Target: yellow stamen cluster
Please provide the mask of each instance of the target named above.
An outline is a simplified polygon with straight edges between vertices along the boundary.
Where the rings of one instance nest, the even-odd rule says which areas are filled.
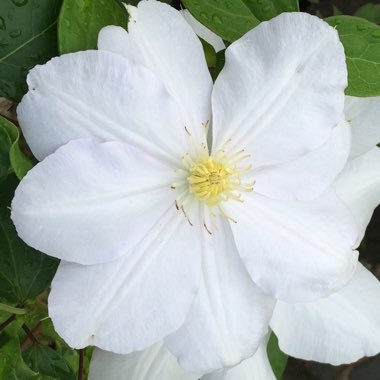
[[[228,191],[233,190],[236,184],[240,183],[240,172],[234,168],[228,168],[223,163],[216,161],[211,157],[193,165],[190,169],[189,177],[187,178],[189,185],[189,191],[197,196],[197,198],[210,206],[217,204],[224,200],[227,200],[226,196]]]
[[[183,168],[177,168],[176,171],[180,177],[177,181],[171,184],[171,188],[177,192],[175,203],[177,210],[181,210],[190,224],[193,225],[193,215],[199,212],[205,228],[210,234],[218,228],[214,222],[217,215],[222,216],[236,223],[237,221],[225,212],[222,203],[231,200],[243,202],[242,193],[253,191],[254,182],[247,182],[246,177],[252,170],[252,165],[242,165],[242,162],[250,158],[250,155],[246,154],[244,150],[233,152],[226,147],[232,142],[228,139],[225,144],[218,150],[214,154],[210,155],[209,150],[206,144],[201,144],[201,148],[187,153],[182,158]],[[198,207],[199,203],[202,203],[208,207]],[[192,136],[187,132],[190,138]]]

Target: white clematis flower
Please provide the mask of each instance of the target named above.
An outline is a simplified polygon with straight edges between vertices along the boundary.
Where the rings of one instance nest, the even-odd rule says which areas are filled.
[[[345,164],[350,148],[350,130],[342,120],[346,74],[344,51],[335,30],[316,17],[301,13],[285,14],[261,24],[227,48],[225,66],[213,87],[199,40],[179,12],[157,1],[142,1],[137,8],[131,7],[128,30],[109,26],[99,33],[99,50],[65,55],[33,69],[28,76],[29,91],[18,108],[19,121],[32,151],[41,162],[24,178],[16,192],[12,207],[12,217],[20,236],[30,245],[62,260],[53,282],[49,302],[49,313],[59,334],[73,347],[93,345],[119,353],[141,350],[163,339],[185,369],[202,374],[227,366],[234,366],[254,353],[265,335],[276,297],[285,301],[307,301],[326,296],[343,286],[354,273],[358,254],[351,249],[357,238],[357,230],[351,215],[330,186]],[[212,126],[212,146],[207,146],[207,133]]]
[[[295,357],[338,365],[353,362],[364,356],[371,356],[380,352],[380,283],[377,278],[360,263],[353,278],[344,288],[328,297],[311,303],[302,303],[291,304],[279,301],[276,305],[270,325],[278,337],[280,346],[283,351]],[[359,237],[355,245],[359,245],[374,210],[380,204],[380,149],[376,145],[380,140],[380,97],[368,98],[347,97],[345,111],[352,124],[353,142],[350,159],[345,168],[336,181],[334,185],[339,196],[347,205],[354,216],[359,228]]]

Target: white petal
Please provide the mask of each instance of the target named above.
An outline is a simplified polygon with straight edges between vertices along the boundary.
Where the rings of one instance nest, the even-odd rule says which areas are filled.
[[[352,251],[352,247],[357,235],[357,229],[350,213],[336,195],[331,190],[315,200],[307,202],[287,201],[277,201],[269,199],[254,193],[244,199],[244,203],[234,202],[227,202],[225,206],[226,213],[238,222],[231,224],[238,250],[254,282],[266,292],[276,298],[292,302],[298,302],[316,299],[329,294],[344,285],[353,275],[357,260],[357,253]]]
[[[338,126],[334,128],[327,142],[322,145],[310,153],[292,161],[277,165],[265,167],[254,172],[253,177],[255,181],[255,191],[271,198],[293,200],[308,200],[316,198],[329,187],[345,165],[350,151],[351,141],[351,134],[350,129],[347,123],[342,122]]]
[[[229,224],[225,219],[219,224],[218,229],[213,235],[204,234],[202,259],[203,279],[201,286],[187,319],[182,327],[166,339],[169,349],[178,359],[181,367],[191,372],[203,374],[222,367],[229,367],[237,364],[254,353],[268,330],[268,324],[274,305],[274,299],[263,294],[250,278],[238,255]]]
[[[210,101],[212,82],[207,66],[202,46],[197,36],[178,11],[168,5],[155,1],[141,1],[137,7],[127,6],[130,17],[128,28],[128,33],[119,27],[107,27],[101,30],[98,41],[98,48],[102,50],[108,50],[132,59],[152,70],[162,81],[181,109],[187,127],[199,142],[204,140],[204,129],[201,124],[210,120]]]
[[[104,140],[117,140],[127,142],[142,148],[152,154],[173,162],[172,157],[181,156],[188,145],[184,129],[185,124],[181,117],[177,106],[166,90],[164,86],[149,70],[115,54],[96,51],[85,51],[54,58],[45,65],[35,67],[28,75],[29,92],[23,99],[17,110],[21,128],[35,156],[40,160],[68,141],[79,138],[94,137]]]
[[[190,12],[186,8],[180,12],[185,19],[192,28],[197,35],[212,46],[216,52],[222,51],[226,47],[221,37],[216,34],[210,30],[193,17]]]
[[[279,339],[279,344],[282,350],[292,356],[308,360],[312,360],[336,365],[353,362],[364,356],[371,356],[380,352],[380,283],[369,271],[359,264],[352,280],[338,292],[325,299],[320,300],[316,302],[303,304],[287,304],[283,302],[278,302],[271,322],[271,326]]]
[[[150,230],[170,208],[174,208],[174,196],[170,187],[171,170],[147,154],[124,143],[114,142],[99,143],[91,140],[76,140],[64,146],[33,168],[21,182],[16,191],[12,206],[12,219],[19,235],[27,244],[50,255],[58,258],[83,264],[92,264],[110,261],[133,250],[136,244],[146,237]]]
[[[380,142],[380,97],[359,98],[357,97],[346,96],[345,103],[345,112],[346,118],[350,121],[352,126],[353,142],[351,153],[351,157],[355,157],[364,153],[365,153],[375,146]]]
[[[190,227],[185,217],[180,217],[174,207],[156,223],[147,236],[132,252],[110,263],[86,266],[62,261],[52,283],[52,288],[49,298],[49,314],[56,330],[71,347],[80,348],[90,345],[95,345],[103,349],[117,353],[128,353],[146,348],[176,330],[183,324],[193,301],[200,282],[201,254],[201,246],[199,242],[199,231],[196,226]]]
[[[160,342],[143,351],[133,353],[126,355],[116,354],[98,349],[95,349],[91,359],[90,366],[89,380],[198,380],[198,376],[186,372],[179,367],[175,358],[170,353],[162,342]]]
[[[344,52],[336,31],[326,23],[318,18],[304,13],[284,13],[269,21],[263,22],[226,49],[226,63],[215,84],[212,99],[214,130],[214,149],[218,149],[230,138],[238,150],[245,147],[252,156],[256,166],[267,165],[288,161],[303,155],[317,147],[326,141],[332,129],[341,119],[343,113],[344,95],[343,91],[347,84],[347,75]]]
[[[372,216],[374,210],[380,203],[380,148],[375,147],[370,151],[348,162],[345,168],[334,184],[336,190],[338,195],[348,207],[352,213],[359,229],[358,237],[355,246],[359,245],[364,236],[366,228]]]
[[[230,369],[221,369],[203,377],[201,380],[271,380],[275,380],[276,378],[273,372],[267,356],[267,339],[263,339],[263,340],[255,354],[250,358],[242,362],[238,365]]]

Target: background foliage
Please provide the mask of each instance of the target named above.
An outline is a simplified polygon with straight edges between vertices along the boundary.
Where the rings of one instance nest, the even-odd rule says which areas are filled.
[[[37,64],[42,64],[57,55],[89,49],[96,49],[97,34],[103,26],[111,24],[127,28],[128,14],[121,1],[117,0],[0,0],[0,98],[0,144],[0,378],[5,380],[28,379],[47,380],[51,379],[68,380],[86,378],[92,349],[79,352],[69,348],[55,332],[47,313],[47,300],[49,286],[59,262],[25,245],[18,237],[10,218],[11,201],[18,182],[36,162],[22,137],[14,111],[17,104],[27,90],[26,77],[29,70]],[[177,0],[164,0],[179,9],[184,6],[201,22],[223,38],[228,45],[261,22],[268,20],[283,12],[303,10],[318,15],[336,28],[346,51],[349,78],[349,84],[346,93],[355,96],[380,96],[380,27],[380,5],[364,1],[338,1],[298,0],[183,0],[182,4]],[[272,336],[268,345],[269,357],[277,377],[282,378],[288,357],[279,350],[276,338]],[[202,40],[212,77],[216,78],[224,64],[224,51],[216,53],[210,45]],[[364,248],[372,247],[367,238],[364,242]],[[131,4],[136,5],[138,0],[130,0]]]

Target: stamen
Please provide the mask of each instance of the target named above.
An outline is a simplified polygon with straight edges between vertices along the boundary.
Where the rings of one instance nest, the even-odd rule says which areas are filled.
[[[208,233],[211,235],[212,235],[212,233],[207,226],[205,222],[204,221],[203,225]]]
[[[186,132],[188,135],[189,136],[191,136],[191,134],[185,125],[184,128]]]

